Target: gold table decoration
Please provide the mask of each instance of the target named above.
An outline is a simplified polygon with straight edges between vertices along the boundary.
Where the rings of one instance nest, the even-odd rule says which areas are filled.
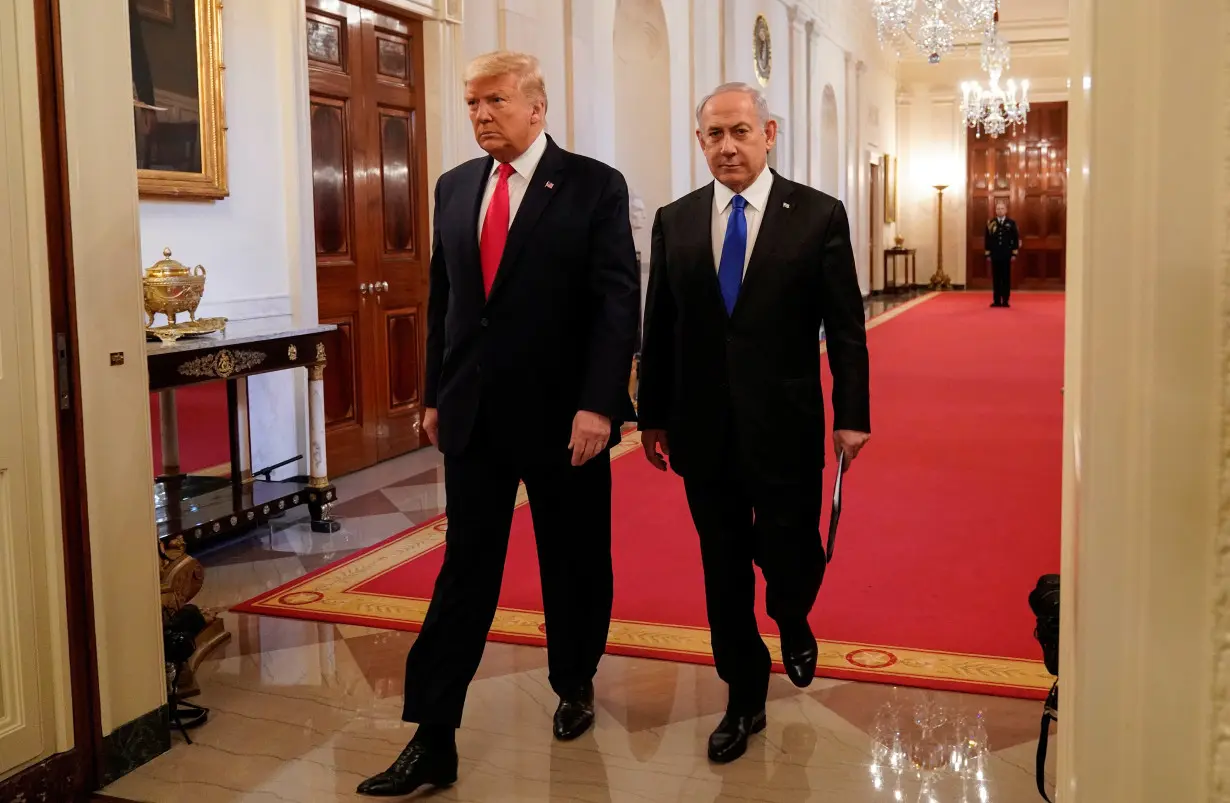
[[[182,337],[201,336],[225,331],[228,319],[224,317],[198,319],[183,323],[173,323],[156,327],[146,326],[147,335],[154,337],[165,343],[175,342]]]
[[[195,314],[204,292],[207,272],[201,264],[191,269],[171,258],[171,248],[164,248],[163,253],[164,258],[145,270],[142,280],[147,329],[152,328],[156,314],[164,314],[170,326],[176,325],[176,315],[187,312],[191,322],[195,322]]]

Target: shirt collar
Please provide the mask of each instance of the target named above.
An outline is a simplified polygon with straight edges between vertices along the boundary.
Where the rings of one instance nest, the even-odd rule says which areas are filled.
[[[545,151],[547,144],[547,135],[543,130],[526,150],[510,163],[517,174],[528,180],[532,178],[533,174]],[[500,163],[497,159],[493,161],[490,175],[495,175],[498,170]]]
[[[773,172],[766,166],[752,184],[741,193],[747,204],[758,212],[763,213],[767,205],[768,196],[773,182]],[[720,214],[726,210],[735,194],[732,190],[720,182],[715,180],[714,185],[714,199],[716,211]]]

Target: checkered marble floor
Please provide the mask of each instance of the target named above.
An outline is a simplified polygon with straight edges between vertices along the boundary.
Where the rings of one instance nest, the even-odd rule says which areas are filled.
[[[588,803],[667,801],[827,801],[833,803],[1028,803],[1038,799],[1032,774],[1040,703],[818,679],[808,690],[798,690],[780,675],[772,679],[766,734],[754,739],[747,755],[729,766],[715,767],[705,759],[704,740],[722,716],[726,690],[711,667],[607,656],[596,679],[598,719],[594,731],[567,745],[551,739],[550,720],[556,701],[547,683],[545,652],[537,648],[488,643],[458,737],[462,763],[460,783],[430,796],[440,801],[581,801]],[[103,791],[110,796],[152,803],[319,803],[360,800],[353,791],[362,778],[386,768],[413,731],[399,721],[404,659],[415,634],[224,613],[232,638],[198,672],[202,693],[195,701],[212,709],[208,723],[192,732],[192,746],[175,736],[173,749]],[[289,515],[244,540],[200,556],[208,571],[197,605],[224,609],[444,512],[441,459],[435,450],[423,450],[338,480],[340,532],[314,534],[303,517]]]

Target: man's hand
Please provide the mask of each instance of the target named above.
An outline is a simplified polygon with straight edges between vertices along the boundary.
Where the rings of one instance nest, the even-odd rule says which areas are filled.
[[[656,468],[661,471],[667,471],[667,464],[665,459],[670,453],[666,430],[649,429],[641,431],[641,439],[643,448],[648,461]]]
[[[581,466],[605,449],[611,435],[611,422],[609,418],[592,412],[581,410],[575,415],[572,430],[572,435],[568,447],[572,452],[572,466]]]
[[[848,469],[850,465],[870,438],[870,434],[851,430],[835,430],[833,434],[834,454],[839,457],[843,452],[846,457],[846,468]]]
[[[425,408],[422,423],[422,428],[426,433],[430,441],[433,445],[438,445],[438,412],[437,408]]]

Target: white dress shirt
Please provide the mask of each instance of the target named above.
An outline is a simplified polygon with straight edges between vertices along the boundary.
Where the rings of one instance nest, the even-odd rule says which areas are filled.
[[[545,151],[547,143],[545,131],[540,133],[527,150],[510,163],[515,171],[508,179],[509,203],[509,222],[510,228],[535,171]],[[482,226],[485,220],[488,208],[498,182],[499,160],[494,160],[481,204],[478,222],[478,236],[481,241]]]
[[[744,210],[747,228],[747,239],[744,257],[744,269],[745,273],[754,248],[759,229],[764,216],[773,179],[772,171],[766,166],[752,184],[741,193],[746,203]],[[720,265],[727,224],[732,208],[731,202],[735,193],[716,179],[714,185],[714,207],[711,226],[715,270]]]

